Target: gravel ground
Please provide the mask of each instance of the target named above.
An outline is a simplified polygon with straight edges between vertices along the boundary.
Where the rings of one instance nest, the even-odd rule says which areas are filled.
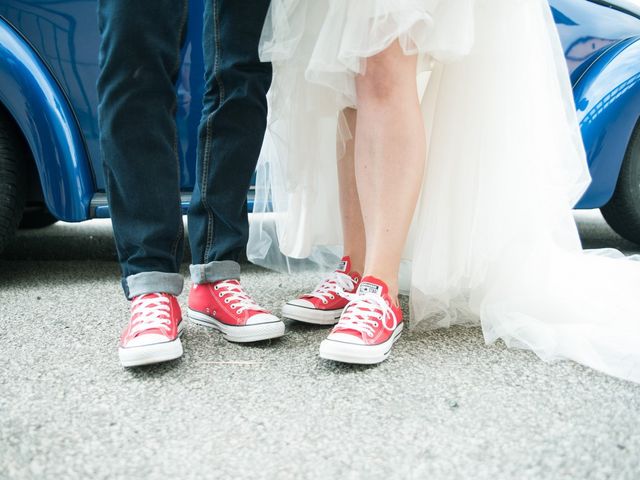
[[[236,345],[225,342],[215,332],[190,324],[184,339],[185,355],[179,361],[127,371],[118,366],[116,343],[129,308],[120,291],[109,221],[93,221],[80,225],[58,224],[40,231],[23,231],[0,259],[0,478],[264,478],[597,479],[640,479],[640,386],[617,380],[570,362],[546,364],[528,352],[506,349],[502,342],[487,347],[478,328],[410,332],[398,343],[390,360],[377,367],[343,366],[318,359],[317,347],[328,331],[291,322],[286,338],[262,344]],[[244,284],[266,306],[278,312],[282,301],[314,286],[318,278],[312,274],[282,275],[245,265]],[[630,253],[639,249],[614,235],[596,214],[579,214],[579,224],[586,247],[616,246]]]

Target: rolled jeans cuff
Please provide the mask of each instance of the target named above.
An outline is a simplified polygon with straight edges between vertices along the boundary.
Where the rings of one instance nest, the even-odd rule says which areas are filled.
[[[126,280],[128,295],[128,299],[141,295],[151,293],[167,293],[176,296],[180,295],[183,289],[184,279],[179,273],[153,272],[143,272],[137,274],[128,276]]]
[[[223,261],[215,261],[205,264],[190,265],[190,270],[192,282],[196,284],[211,283],[223,280],[232,280],[230,279],[240,280],[240,266],[237,262],[230,260],[225,260]]]

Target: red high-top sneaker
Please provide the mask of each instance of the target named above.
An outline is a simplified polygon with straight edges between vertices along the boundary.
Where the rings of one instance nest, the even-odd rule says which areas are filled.
[[[351,261],[349,257],[344,256],[337,269],[310,293],[302,295],[297,299],[287,302],[282,309],[282,315],[287,318],[308,323],[324,325],[332,325],[336,323],[348,301],[342,294],[346,293],[350,294],[355,292],[360,280],[360,274],[351,270]]]
[[[180,306],[175,296],[164,293],[151,293],[133,297],[131,304],[131,315],[129,324],[123,332],[120,340],[119,353],[121,364],[125,367],[131,367],[173,360],[182,356],[183,350],[180,338],[183,331],[183,326]]]
[[[213,283],[194,284],[191,289],[188,302],[188,317],[195,323],[214,328],[220,331],[226,340],[234,342],[251,342],[265,340],[283,336],[285,332],[284,322],[261,307],[245,292],[238,280],[224,280]]]
[[[338,323],[327,338],[320,344],[320,356],[326,359],[348,363],[365,364],[375,364],[384,361],[389,355],[394,342],[400,337],[403,328],[402,311],[388,294],[388,286],[382,281],[370,275],[362,279],[356,294],[348,295],[350,301],[344,310]]]

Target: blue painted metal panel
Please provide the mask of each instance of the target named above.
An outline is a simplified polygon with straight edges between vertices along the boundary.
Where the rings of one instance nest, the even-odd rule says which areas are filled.
[[[640,18],[612,7],[605,2],[595,1],[551,0],[552,11],[565,51],[565,56],[572,80],[581,128],[593,181],[576,208],[597,208],[603,206],[612,196],[630,136],[638,118],[637,113],[640,101],[632,91],[626,91],[611,102],[606,101],[619,92],[620,85],[624,89],[629,86],[627,80],[639,71],[640,64],[637,60],[630,62],[631,51],[624,51],[640,34]],[[626,59],[615,59],[620,54]]]
[[[83,142],[73,113],[64,94],[49,71],[27,42],[0,18],[0,102],[9,110],[24,134],[37,164],[46,204],[52,213],[59,218],[68,221],[81,221],[88,217],[90,199],[94,193],[94,184]]]
[[[640,35],[638,37],[621,42],[610,48],[594,62],[578,81],[574,88],[578,116],[592,174],[593,181],[588,191],[579,203],[579,208],[595,208],[606,204],[613,194],[622,163],[631,135],[640,115]]]
[[[561,0],[550,0],[552,11],[563,46],[568,67],[574,81],[578,78],[582,71],[589,66],[591,62],[610,47],[620,41],[640,34],[640,19],[633,16],[591,1]]]

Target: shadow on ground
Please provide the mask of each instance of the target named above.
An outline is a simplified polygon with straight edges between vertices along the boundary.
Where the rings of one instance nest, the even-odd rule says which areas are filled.
[[[94,220],[76,224],[60,222],[44,229],[19,231],[15,239],[0,256],[1,260],[104,260],[115,261],[117,258],[110,220]],[[576,212],[577,225],[585,248],[593,249],[600,248],[616,248],[627,253],[640,253],[640,246],[626,240],[615,233],[604,221],[598,211]],[[190,255],[187,240],[185,246],[185,262],[189,263]]]

